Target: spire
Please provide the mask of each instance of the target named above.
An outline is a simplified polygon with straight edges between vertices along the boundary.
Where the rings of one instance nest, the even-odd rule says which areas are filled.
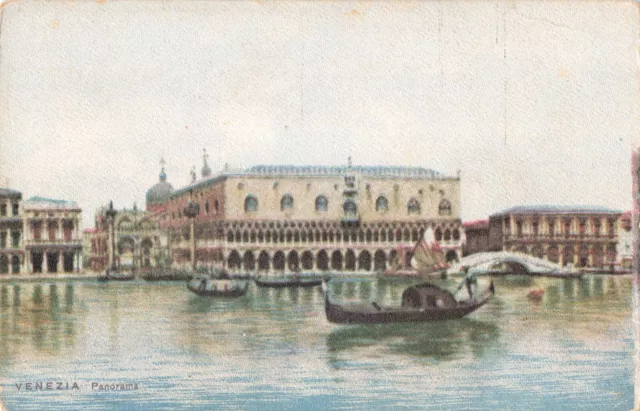
[[[195,166],[193,166],[190,172],[191,178],[191,183],[194,183],[196,180],[196,175],[197,177],[195,170]]]
[[[160,161],[161,166],[160,181],[166,181],[167,177],[165,170],[165,166],[166,162],[163,157],[162,157]]]
[[[207,162],[208,155],[206,151],[207,150],[203,148],[203,166],[201,172],[203,178],[206,178],[210,176],[212,172]]]
[[[350,156],[348,156],[348,169],[351,170],[352,166],[352,157]]]

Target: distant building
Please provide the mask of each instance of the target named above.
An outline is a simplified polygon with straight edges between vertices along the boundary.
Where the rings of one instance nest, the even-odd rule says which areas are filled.
[[[133,268],[141,270],[154,267],[170,266],[169,253],[166,234],[157,227],[157,213],[140,210],[135,206],[131,209],[122,209],[116,210],[114,222],[115,238],[114,244],[115,248],[114,260],[117,266],[127,269]],[[104,271],[108,266],[109,247],[111,243],[109,235],[109,222],[106,213],[107,208],[103,207],[96,213],[95,222],[95,227],[84,232],[90,246],[86,250],[86,258],[89,262],[90,269],[97,272]]]
[[[23,222],[21,212],[22,192],[4,188],[0,188],[0,274],[20,274],[23,270],[24,258],[25,256],[23,244]]]
[[[427,227],[432,227],[449,261],[457,259],[461,254],[464,231],[460,218],[460,176],[447,176],[433,170],[417,167],[353,166],[294,166],[260,165],[241,170],[225,170],[212,176],[205,156],[202,177],[199,181],[192,170],[192,184],[170,192],[168,185],[153,187],[147,194],[147,209],[159,211],[159,226],[168,233],[171,260],[174,267],[189,266],[192,245],[189,219],[185,210],[190,202],[196,205],[195,230],[195,265],[223,265],[232,270],[250,271],[337,270],[371,272],[384,270],[395,256],[397,247],[411,249]]]
[[[96,272],[104,271],[108,265],[108,245],[109,247],[108,228],[104,208],[100,208],[95,214],[94,219],[94,227],[85,229],[83,235],[83,247],[85,266],[86,269]]]
[[[632,222],[632,215],[631,211],[626,211],[620,217],[620,222],[618,226],[617,262],[620,267],[624,269],[631,269],[633,262],[633,245]]]
[[[617,245],[619,241],[618,221],[623,212],[602,207],[538,206],[517,206],[492,215],[489,219],[489,251],[508,251],[521,252],[564,265],[571,264],[578,267],[608,268],[617,263]]]
[[[489,250],[489,220],[480,220],[471,222],[463,223],[466,240],[463,245],[463,255],[465,256],[480,252],[484,252]]]
[[[25,259],[24,264],[27,271],[31,273],[47,273],[78,272],[82,270],[81,209],[75,202],[38,197],[33,197],[22,203],[22,216],[24,224],[24,243]]]

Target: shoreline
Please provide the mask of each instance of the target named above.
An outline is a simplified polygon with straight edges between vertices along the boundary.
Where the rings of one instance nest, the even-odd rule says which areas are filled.
[[[0,283],[19,282],[36,282],[59,281],[76,281],[89,280],[98,281],[98,278],[104,274],[96,272],[85,272],[83,273],[75,273],[53,274],[55,273],[39,274],[0,275]],[[491,274],[478,275],[484,277],[505,277],[511,275],[516,275],[530,277],[534,278],[539,277],[565,279],[579,279],[588,276],[610,276],[614,277],[631,276],[633,272],[585,272],[582,276],[576,277],[567,277],[550,275],[530,274],[503,274],[495,276]],[[348,272],[333,272],[329,273],[316,273],[315,275],[329,276],[338,278],[361,277],[400,278],[411,278],[416,279],[421,277],[399,277],[379,275],[378,273]],[[168,281],[171,282],[184,280],[145,280],[141,275],[137,275],[134,281],[139,280],[146,282]],[[448,274],[447,277],[454,278],[462,277],[457,273],[452,274]],[[247,279],[252,279],[260,276],[251,273]],[[263,278],[280,277],[283,275],[274,276],[272,272],[270,276],[262,276]],[[423,278],[427,282],[430,278]],[[285,278],[288,275],[284,274]]]

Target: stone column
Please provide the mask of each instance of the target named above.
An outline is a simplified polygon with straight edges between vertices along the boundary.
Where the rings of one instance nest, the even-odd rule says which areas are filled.
[[[49,272],[48,267],[48,261],[47,250],[44,250],[43,252],[42,269],[42,273],[47,273]]]
[[[61,251],[59,251],[55,254],[57,254],[56,269],[56,273],[60,273],[61,272],[60,268],[61,264],[61,261],[64,255]]]

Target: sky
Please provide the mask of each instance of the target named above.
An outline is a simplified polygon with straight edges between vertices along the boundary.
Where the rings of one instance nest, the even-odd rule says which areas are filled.
[[[0,34],[0,183],[23,193],[24,198],[39,196],[76,201],[83,209],[84,228],[92,227],[94,211],[112,199],[117,208],[144,207],[146,190],[158,181],[161,157],[165,159],[168,179],[176,189],[189,183],[193,165],[199,173],[205,148],[214,173],[224,167],[243,168],[259,164],[342,165],[350,155],[354,164],[426,167],[454,176],[460,169],[462,221],[481,219],[510,206],[538,204],[597,205],[624,210],[631,208],[631,151],[638,145],[640,96],[638,80],[638,8],[634,2],[491,1],[441,2],[289,2],[101,1],[65,1],[41,2],[17,1],[4,4]]]

